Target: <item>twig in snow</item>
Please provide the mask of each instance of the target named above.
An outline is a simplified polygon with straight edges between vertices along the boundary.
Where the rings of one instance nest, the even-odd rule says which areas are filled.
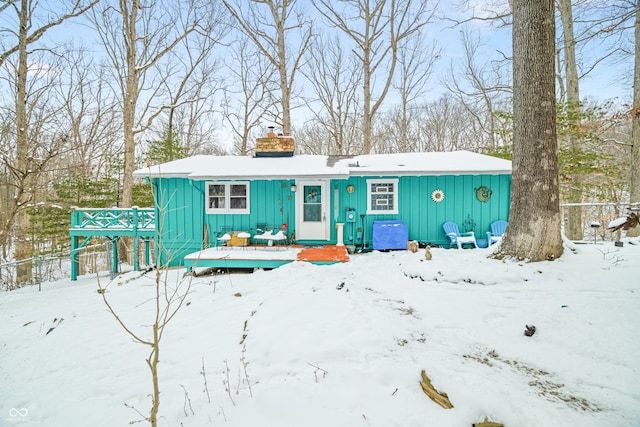
[[[188,416],[187,410],[186,409],[188,404],[190,410],[193,416],[195,414],[192,407],[190,398],[186,389],[182,384],[179,385],[183,388],[185,396],[185,401],[183,407],[183,409],[185,416]]]
[[[133,424],[138,423],[145,422],[149,420],[149,418],[147,417],[138,410],[132,405],[130,405],[126,403],[124,403],[124,406],[135,411],[142,419],[133,421],[130,421],[129,424]]]
[[[231,391],[230,388],[229,374],[230,372],[227,360],[225,358],[225,370],[226,378],[227,379],[223,380],[223,384],[228,395],[234,406],[235,406],[235,403],[232,397]]]
[[[318,377],[318,371],[321,371],[322,373],[322,378],[325,379],[329,372],[323,369],[318,366],[309,363],[307,364],[315,368],[314,372],[315,382],[317,383],[319,382]]]
[[[208,388],[206,375],[204,363],[204,355],[202,358],[202,368],[201,372],[200,372],[203,377],[204,383],[204,393],[205,391],[208,399],[208,402],[211,403],[211,401],[210,396]]]
[[[250,381],[247,369],[249,363],[246,359],[245,355],[246,349],[246,345],[244,345],[242,351],[242,355],[241,360],[240,358],[243,368],[244,376],[246,381],[250,396],[252,397],[252,394],[251,381]]]

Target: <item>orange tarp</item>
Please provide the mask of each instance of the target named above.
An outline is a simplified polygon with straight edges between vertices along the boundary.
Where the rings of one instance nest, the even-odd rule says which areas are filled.
[[[297,256],[297,260],[302,261],[317,261],[321,262],[323,261],[346,262],[350,260],[345,246],[340,246],[326,245],[321,247],[303,247]]]

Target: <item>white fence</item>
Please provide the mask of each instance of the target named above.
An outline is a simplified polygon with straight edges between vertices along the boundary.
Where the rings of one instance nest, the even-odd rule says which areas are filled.
[[[583,232],[585,242],[612,241],[617,241],[626,236],[626,232],[622,230],[614,232],[609,231],[608,227],[611,222],[619,218],[625,217],[632,211],[638,211],[640,208],[640,203],[628,204],[630,203],[568,203],[560,205],[563,217],[566,218],[566,208],[578,206],[582,208]]]
[[[19,261],[0,264],[0,290],[13,290],[25,286],[32,286],[37,285],[40,289],[44,283],[71,278],[71,251],[36,257]],[[103,243],[83,247],[78,250],[78,259],[79,275],[94,274],[101,272],[110,272],[113,277],[113,249],[111,240]],[[26,268],[31,270],[29,282],[18,283],[16,279],[18,268]],[[132,259],[132,248],[127,248],[127,259]],[[125,266],[118,261],[118,272]],[[140,253],[138,257],[139,260],[144,260],[144,254]],[[140,246],[139,252],[144,250],[144,245]]]

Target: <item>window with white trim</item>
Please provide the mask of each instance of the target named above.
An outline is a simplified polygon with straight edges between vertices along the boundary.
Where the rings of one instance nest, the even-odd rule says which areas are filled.
[[[231,182],[207,182],[205,190],[205,199],[206,213],[211,214],[236,214],[249,213],[249,182],[241,181],[235,181]]]
[[[367,180],[368,198],[367,214],[398,214],[398,179],[372,179]]]

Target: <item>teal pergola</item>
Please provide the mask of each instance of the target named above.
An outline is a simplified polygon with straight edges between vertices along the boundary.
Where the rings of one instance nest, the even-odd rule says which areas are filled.
[[[102,236],[113,242],[112,249],[113,253],[112,262],[112,270],[115,274],[118,270],[118,240],[122,237],[133,237],[133,260],[134,270],[138,270],[138,246],[140,239],[145,245],[145,263],[149,265],[150,255],[150,242],[156,238],[155,213],[153,208],[143,208],[133,207],[131,208],[89,209],[74,208],[71,215],[71,227],[69,231],[71,239],[71,280],[77,280],[79,267],[78,258],[79,250],[83,248],[93,237]]]

